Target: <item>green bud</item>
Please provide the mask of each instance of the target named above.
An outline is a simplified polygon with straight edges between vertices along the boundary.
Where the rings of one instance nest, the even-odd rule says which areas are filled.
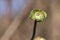
[[[35,9],[31,11],[29,17],[31,19],[38,21],[42,21],[47,17],[47,13],[44,11],[39,9]]]

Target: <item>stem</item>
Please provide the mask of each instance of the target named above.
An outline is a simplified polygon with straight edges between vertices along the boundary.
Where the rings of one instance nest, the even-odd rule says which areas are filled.
[[[35,36],[36,30],[37,21],[35,19],[34,23],[33,34],[31,40],[33,40]]]

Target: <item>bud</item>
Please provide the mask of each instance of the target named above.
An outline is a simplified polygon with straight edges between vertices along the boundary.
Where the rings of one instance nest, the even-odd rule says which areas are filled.
[[[41,37],[38,37],[34,38],[34,40],[47,40],[45,38]]]
[[[39,9],[35,9],[31,11],[29,17],[31,19],[38,21],[42,21],[47,17],[47,13],[44,11]]]

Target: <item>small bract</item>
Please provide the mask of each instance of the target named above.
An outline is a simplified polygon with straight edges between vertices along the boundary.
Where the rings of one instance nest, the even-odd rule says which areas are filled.
[[[35,9],[31,11],[29,17],[31,19],[38,21],[42,21],[47,17],[47,13],[44,11],[39,9]]]

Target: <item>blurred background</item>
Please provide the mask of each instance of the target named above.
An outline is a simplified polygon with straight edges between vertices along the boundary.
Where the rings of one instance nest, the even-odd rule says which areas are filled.
[[[42,23],[40,23],[38,21],[37,25],[35,38],[37,36],[41,36],[45,38],[47,39],[45,40],[60,40],[60,0],[0,0],[0,40],[31,40],[32,35],[33,31],[34,20],[32,20],[28,18],[29,14],[32,9],[41,9],[47,12],[48,16]]]

